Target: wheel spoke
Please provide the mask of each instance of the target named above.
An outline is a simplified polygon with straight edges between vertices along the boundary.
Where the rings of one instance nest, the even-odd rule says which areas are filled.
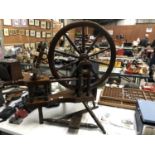
[[[63,78],[67,77],[65,74],[59,71],[57,72],[61,75],[63,76],[61,77],[65,77]]]
[[[87,54],[90,53],[91,50],[97,41],[100,36],[101,36],[101,32],[99,32],[99,33],[91,45],[87,51]]]
[[[89,57],[91,57],[99,54],[105,52],[105,51],[110,49],[110,47],[105,49],[104,49],[96,53],[90,54]]]
[[[71,45],[72,45],[76,52],[77,51],[80,55],[81,53],[77,48],[76,46],[68,36],[66,33],[64,34],[67,39]]]
[[[84,54],[85,48],[85,37],[84,26],[82,26],[82,50]]]
[[[92,72],[97,80],[98,78],[99,80],[99,77],[97,73],[95,72],[93,68],[92,67]]]
[[[63,52],[64,51],[55,50],[55,52],[66,56],[70,56],[75,58],[79,58],[79,56],[67,53]]]
[[[65,69],[70,66],[76,64],[74,63],[78,62],[78,60],[74,61],[73,61],[68,64],[62,66],[58,68],[56,68],[56,70]]]
[[[91,61],[95,63],[105,65],[110,65],[103,62],[99,61],[98,61],[94,59],[88,59]]]

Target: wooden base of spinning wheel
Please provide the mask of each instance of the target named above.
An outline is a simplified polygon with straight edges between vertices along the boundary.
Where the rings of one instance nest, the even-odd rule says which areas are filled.
[[[46,77],[43,77],[35,81],[31,80],[30,77],[26,76],[24,82],[27,84],[30,98],[27,107],[36,108],[38,109],[39,117],[39,123],[42,124],[45,122],[46,122],[62,126],[66,126],[69,127],[69,131],[76,131],[81,127],[90,128],[94,129],[99,127],[105,135],[105,133],[106,133],[102,125],[98,119],[95,115],[92,110],[98,107],[94,104],[95,97],[92,95],[86,96],[84,92],[81,96],[77,96],[76,92],[72,90],[66,90],[55,94],[51,94],[50,88],[50,84],[52,80],[50,82],[50,79]],[[82,102],[85,107],[85,109],[62,117],[61,119],[57,119],[45,118],[43,116],[42,108],[45,107],[49,106],[51,107],[57,105],[58,105],[61,103],[65,103],[68,102],[77,103]],[[81,123],[82,115],[83,113],[87,113],[85,112],[89,112],[89,113],[94,120],[96,122],[97,126],[93,124],[85,123]],[[87,102],[91,102],[93,103],[93,107],[92,108],[88,106]],[[42,96],[39,95],[41,91],[42,95]],[[53,79],[53,81],[58,81],[55,79]],[[38,90],[41,89],[40,91]]]
[[[81,21],[72,23],[64,27],[55,35],[50,44],[48,55],[49,68],[50,68],[52,75],[54,79],[45,78],[41,80],[36,79],[37,75],[37,70],[39,66],[43,53],[44,46],[41,48],[39,57],[36,63],[36,70],[34,78],[28,85],[29,90],[30,94],[30,101],[29,106],[33,106],[38,108],[39,113],[39,117],[40,123],[47,121],[54,123],[62,124],[71,128],[77,129],[81,126],[85,126],[94,127],[93,125],[84,124],[80,123],[83,112],[88,112],[94,120],[103,133],[106,133],[102,125],[92,110],[88,105],[88,101],[94,103],[95,97],[95,91],[98,85],[102,84],[108,77],[111,73],[115,64],[116,55],[116,51],[114,43],[109,33],[100,25],[96,23],[89,21]],[[49,119],[43,119],[42,107],[43,107],[49,104],[60,103],[64,103],[66,102],[74,102],[72,103],[80,102],[84,104],[85,110],[72,114],[71,121],[64,120],[64,118],[59,120]],[[50,93],[50,86],[49,88],[51,82],[58,82],[69,90],[52,95]],[[101,74],[98,69],[98,65],[105,65],[101,58],[107,51],[110,58],[105,74]],[[89,47],[87,47],[85,37],[86,37],[86,33],[89,28],[94,32],[97,30],[98,33],[96,34],[95,38]],[[74,40],[70,38],[69,33],[76,29],[80,30],[81,38],[81,42],[77,45]],[[95,46],[99,44],[102,39],[107,43],[107,47],[106,47],[95,52],[93,50]],[[57,46],[62,37],[67,44],[71,47],[69,51],[64,49],[66,48]],[[67,61],[59,66],[57,63],[58,58],[62,58]]]
[[[69,127],[69,130],[68,131],[73,133],[77,133],[77,132],[80,127],[92,129],[95,129],[99,127],[104,135],[105,133],[106,135],[106,132],[104,128],[92,110],[99,107],[96,106],[92,108],[90,108],[86,102],[83,102],[84,105],[86,109],[72,113],[62,117],[63,118],[58,119],[46,118],[43,117],[42,107],[40,107],[38,108],[39,116],[39,123],[42,124],[45,122],[49,123],[53,125],[56,125]],[[92,124],[88,123],[81,123],[82,115],[83,114],[87,112],[89,112],[89,113],[96,123],[97,125]],[[68,120],[69,119],[71,120]]]
[[[105,135],[105,133],[106,133],[102,125],[98,119],[95,115],[92,110],[98,107],[94,105],[94,102],[93,102],[93,106],[94,107],[90,108],[87,103],[90,101],[95,101],[93,96],[83,96],[77,97],[75,93],[74,92],[70,90],[67,90],[56,94],[50,95],[48,96],[48,100],[37,100],[37,99],[32,102],[29,103],[29,106],[38,108],[39,116],[39,123],[42,124],[45,122],[47,122],[51,124],[62,126],[66,126],[69,127],[69,131],[76,131],[81,127],[90,128],[94,129],[99,127]],[[77,103],[82,102],[84,105],[86,109],[64,116],[60,119],[44,118],[43,116],[42,107],[45,107],[50,104],[51,105],[57,103],[64,103],[66,102],[70,102]],[[89,113],[94,120],[96,122],[97,126],[93,124],[87,123],[81,123],[82,115],[83,113],[87,113],[85,112],[89,112]],[[71,120],[68,120],[69,119]]]

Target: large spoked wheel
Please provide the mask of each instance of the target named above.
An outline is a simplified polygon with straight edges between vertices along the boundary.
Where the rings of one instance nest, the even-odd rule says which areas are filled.
[[[91,81],[90,88],[93,88],[92,89],[96,87],[105,81],[110,74],[114,66],[115,62],[116,55],[116,51],[114,43],[111,37],[107,31],[97,23],[89,21],[77,21],[79,22],[72,23],[62,28],[55,36],[51,42],[50,45],[48,56],[49,66],[54,77],[58,79],[65,78],[71,78],[76,77],[75,74],[76,69],[79,63],[84,59],[86,59],[92,65],[93,71],[91,75],[97,79]],[[75,89],[76,85],[72,80],[70,81],[60,81],[60,85],[61,84],[66,87],[71,89]],[[104,61],[105,56],[108,56],[109,60],[108,63]],[[100,70],[104,65],[104,71],[100,71]],[[76,36],[74,35],[75,33],[76,31]]]

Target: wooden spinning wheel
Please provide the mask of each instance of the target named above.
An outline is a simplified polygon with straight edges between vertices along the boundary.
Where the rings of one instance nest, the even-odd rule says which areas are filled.
[[[56,79],[67,78],[72,78],[77,77],[75,73],[80,64],[84,62],[91,68],[90,75],[91,77],[95,77],[95,80],[91,81],[90,85],[90,89],[96,88],[97,86],[105,81],[110,74],[114,66],[115,62],[116,55],[116,51],[114,43],[111,37],[107,31],[97,23],[89,21],[77,21],[79,22],[72,23],[62,28],[55,36],[51,42],[50,45],[48,56],[48,58],[50,69],[53,75]],[[61,84],[66,87],[71,89],[75,89],[76,86],[74,82],[71,82],[60,80],[60,84]],[[94,66],[99,66],[102,65],[107,65],[107,67],[105,73],[100,74]],[[108,65],[104,63],[101,57],[103,58],[105,53],[109,53],[110,59]],[[100,49],[96,51],[94,50],[97,45],[104,41],[105,44],[106,42],[106,46],[101,48],[97,48]],[[61,65],[57,65],[57,57],[67,60],[66,63],[61,63]],[[75,31],[79,33],[78,39],[79,43],[77,44],[75,41],[75,36],[71,38],[71,37]],[[97,32],[94,39],[93,40],[89,40],[88,35],[93,35],[94,32]],[[63,37],[64,45],[62,48],[59,43],[62,39]],[[70,47],[70,50],[66,50],[65,47]],[[67,46],[66,44],[67,41]]]
[[[92,110],[96,107],[94,103],[94,107],[90,107],[87,103],[91,101],[94,102],[96,96],[94,95],[93,91],[99,84],[103,83],[110,74],[115,64],[116,52],[114,43],[111,37],[107,31],[102,27],[96,23],[89,21],[80,21],[78,22],[72,23],[62,28],[55,36],[51,42],[48,54],[48,58],[49,66],[54,78],[50,78],[46,76],[38,76],[38,71],[40,63],[46,47],[44,44],[41,44],[38,57],[34,64],[35,70],[34,68],[33,76],[27,77],[22,81],[19,81],[19,85],[20,84],[28,86],[29,96],[28,104],[25,106],[29,107],[38,108],[39,114],[39,122],[43,123],[44,121],[49,122],[56,124],[61,124],[69,126],[69,128],[77,129],[81,126],[93,128],[97,126],[86,123],[80,123],[82,116],[83,112],[89,112],[89,113],[103,133],[106,133],[102,125]],[[69,114],[59,119],[53,119],[43,118],[42,107],[46,107],[55,103],[64,103],[67,102],[82,102],[86,109],[80,111]],[[55,94],[51,94],[51,82],[58,82],[67,88],[73,89],[71,90],[66,90]],[[105,73],[100,73],[99,68],[104,65],[106,68]],[[104,56],[109,56],[109,61],[108,63],[103,60]],[[74,36],[75,32],[78,32],[78,35]],[[96,37],[87,37],[93,35]],[[59,43],[63,38],[63,42]],[[64,120],[69,118],[71,120]]]

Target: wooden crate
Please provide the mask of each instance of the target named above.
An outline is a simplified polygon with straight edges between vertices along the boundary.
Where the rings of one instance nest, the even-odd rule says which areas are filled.
[[[99,104],[102,105],[106,105],[116,107],[130,109],[136,109],[136,103],[137,99],[151,100],[154,101],[155,99],[155,94],[154,92],[146,91],[138,89],[128,88],[118,88],[104,87],[102,92],[100,98]]]

